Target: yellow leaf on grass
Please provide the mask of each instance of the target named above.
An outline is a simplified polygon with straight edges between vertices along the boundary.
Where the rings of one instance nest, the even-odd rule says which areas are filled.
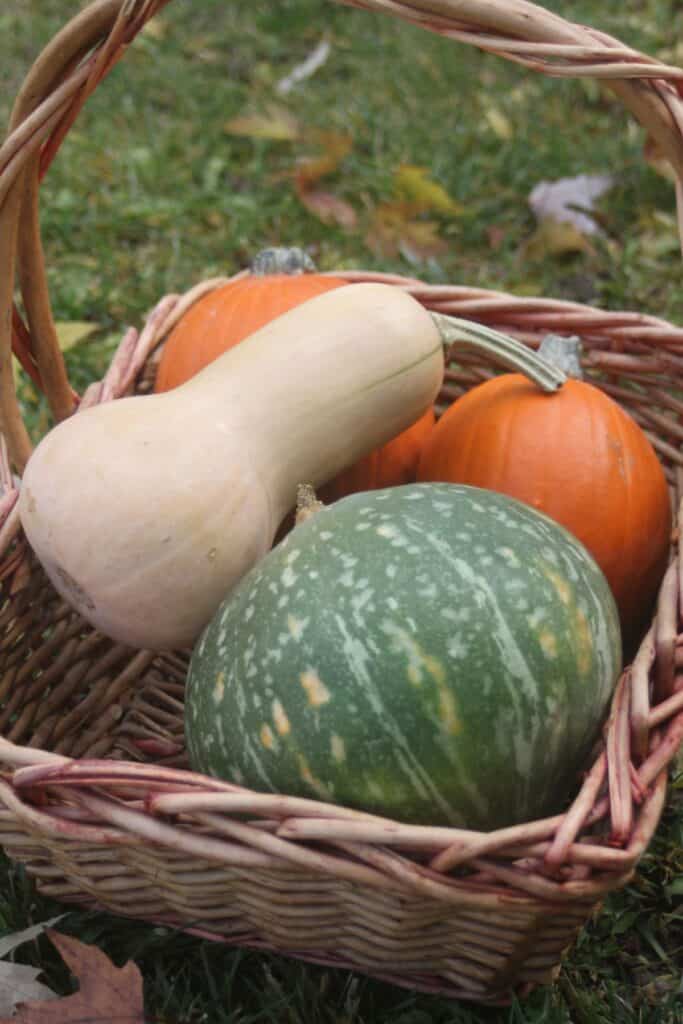
[[[405,164],[398,167],[394,175],[394,192],[399,198],[410,205],[414,213],[434,212],[445,215],[456,216],[463,212],[464,207],[450,196],[448,192],[439,184],[431,179],[426,168],[418,166]]]
[[[59,346],[62,351],[66,351],[74,347],[82,342],[98,329],[98,325],[87,322],[75,321],[70,321],[66,322],[57,322],[55,325]]]
[[[560,221],[549,217],[543,219],[531,236],[527,239],[522,248],[524,257],[531,260],[542,260],[549,256],[557,256],[580,252],[594,253],[594,249],[587,237],[572,223],[568,221]]]
[[[285,108],[275,106],[271,106],[262,113],[257,113],[238,116],[230,120],[224,124],[224,130],[227,134],[257,138],[286,141],[295,141],[301,138],[302,130],[299,122],[295,116]]]
[[[484,115],[490,129],[497,137],[506,141],[512,139],[514,132],[512,124],[505,114],[498,108],[493,106],[489,106],[484,109]]]
[[[141,36],[145,36],[162,41],[166,36],[168,31],[168,23],[163,17],[157,14],[148,21],[142,30]]]
[[[63,322],[56,322],[55,326],[59,347],[62,351],[66,351],[78,345],[99,329],[99,325],[80,321],[67,321]],[[13,356],[12,362],[15,385],[18,385],[23,369],[18,359]]]

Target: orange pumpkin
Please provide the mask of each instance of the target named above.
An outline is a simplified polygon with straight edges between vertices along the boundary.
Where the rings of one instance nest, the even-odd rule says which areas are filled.
[[[441,417],[423,447],[417,471],[419,481],[447,481],[468,484],[501,492],[531,505],[565,526],[589,549],[611,585],[620,613],[625,638],[644,626],[643,608],[650,609],[666,567],[672,522],[669,493],[663,469],[649,441],[638,425],[614,400],[585,380],[569,379],[556,393],[546,395],[520,374],[502,374],[476,387],[457,400]]]
[[[414,482],[416,478],[417,466],[423,445],[434,427],[436,419],[434,411],[431,407],[409,428],[393,439],[371,452],[319,489],[319,497],[324,503],[328,504],[346,495],[364,490],[377,489]]]
[[[253,275],[230,282],[203,296],[187,311],[169,335],[162,353],[157,372],[154,391],[164,392],[181,385],[222,354],[267,323],[310,298],[346,284],[343,280],[316,274],[275,274],[263,276]]]
[[[184,315],[167,338],[158,366],[154,388],[155,392],[165,392],[182,384],[219,356],[267,323],[315,295],[347,284],[345,280],[312,272],[310,260],[298,249],[266,250],[255,258],[251,274],[228,283],[203,296]],[[373,451],[330,482],[321,494],[327,502],[354,492],[414,481],[419,452],[423,439],[434,424],[434,413],[429,409],[415,424],[380,448]]]

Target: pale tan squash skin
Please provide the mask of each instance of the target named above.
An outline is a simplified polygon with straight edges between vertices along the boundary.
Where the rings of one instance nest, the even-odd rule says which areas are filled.
[[[387,284],[361,283],[327,292],[292,310],[229,351],[180,388],[164,394],[121,399],[85,410],[58,425],[42,440],[26,466],[19,505],[22,523],[29,541],[57,590],[104,634],[131,646],[160,650],[191,646],[231,588],[271,547],[278,525],[294,504],[298,483],[319,485],[414,422],[435,399],[443,379],[444,363],[441,337],[429,313],[410,296]]]

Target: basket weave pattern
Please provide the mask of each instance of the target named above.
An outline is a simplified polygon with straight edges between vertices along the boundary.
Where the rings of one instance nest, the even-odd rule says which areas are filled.
[[[104,379],[78,398],[69,385],[57,346],[47,293],[37,215],[39,182],[84,101],[145,23],[168,0],[98,0],[64,29],[39,57],[16,102],[11,128],[0,154],[0,590],[0,840],[10,856],[24,863],[46,894],[146,920],[174,924],[199,935],[350,967],[411,987],[493,1002],[552,978],[563,952],[607,892],[627,882],[653,835],[664,806],[668,766],[683,738],[683,643],[679,607],[683,571],[675,543],[650,630],[617,687],[601,747],[567,813],[490,833],[402,824],[315,801],[255,793],[187,771],[183,745],[183,693],[188,654],[133,651],[98,635],[56,595],[23,538],[17,514],[18,478],[31,450],[12,384],[11,350],[47,395],[56,419],[95,403],[150,390],[163,341],[178,318],[200,295],[228,279],[217,279],[160,301],[140,331],[129,329]],[[536,347],[546,332],[581,335],[587,376],[620,402],[645,430],[663,461],[677,512],[683,498],[683,403],[673,383],[683,371],[683,330],[651,316],[449,285],[427,285],[416,279],[359,271],[334,274],[350,280],[380,280],[408,291],[429,309],[485,323]],[[683,104],[678,91],[683,73],[527,3],[365,0],[355,5],[381,10],[551,75],[590,75],[604,79],[648,129],[683,181]],[[440,401],[444,405],[495,371],[480,357],[459,356],[448,368]],[[25,320],[13,305],[15,275],[21,291]]]

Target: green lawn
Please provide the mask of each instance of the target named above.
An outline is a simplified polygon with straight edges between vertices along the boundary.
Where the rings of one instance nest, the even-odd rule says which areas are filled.
[[[175,0],[147,30],[89,102],[43,184],[43,224],[52,300],[57,321],[91,321],[99,333],[67,354],[73,384],[80,389],[101,374],[120,335],[168,291],[184,290],[202,278],[243,268],[258,249],[271,244],[304,245],[320,268],[379,268],[444,282],[574,299],[613,309],[640,309],[683,324],[683,297],[672,185],[643,160],[643,133],[610,97],[592,82],[551,80],[394,20],[319,0]],[[508,1010],[489,1010],[400,990],[349,974],[227,948],[101,915],[70,912],[57,927],[100,944],[118,963],[132,956],[144,971],[149,1018],[172,1022],[328,1024],[679,1024],[683,1021],[683,773],[674,778],[663,825],[632,886],[611,898],[568,957],[557,985]],[[599,205],[606,236],[589,251],[556,253],[533,242],[535,225],[526,197],[539,180],[585,173],[613,173],[617,183]],[[554,0],[548,5],[572,20],[584,20],[647,52],[682,62],[683,8],[673,0]],[[81,4],[75,0],[3,0],[0,16],[0,115],[5,121],[21,77],[40,48]],[[297,161],[330,150],[330,134],[352,138],[346,155],[320,185],[351,205],[357,221],[351,229],[324,223],[301,204],[292,182]],[[423,167],[454,201],[423,214],[421,236],[402,226],[378,245],[380,211],[402,199],[395,171],[404,165]],[[0,930],[12,931],[55,913],[17,868],[5,865],[0,900]],[[325,37],[331,53],[320,70],[284,97],[276,84]],[[45,964],[49,983],[67,992],[71,981],[45,940],[21,951],[24,959]],[[236,117],[258,116],[290,127],[285,140],[234,134],[229,125]],[[36,437],[49,426],[43,405],[25,385],[22,399]]]

